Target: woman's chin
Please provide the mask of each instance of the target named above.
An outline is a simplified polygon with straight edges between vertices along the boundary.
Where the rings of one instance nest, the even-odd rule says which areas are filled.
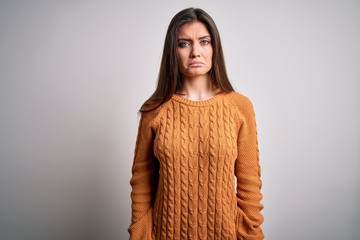
[[[194,69],[193,71],[189,71],[185,74],[184,75],[184,76],[193,78],[196,77],[205,76],[209,74],[209,71],[205,71],[198,69],[200,70]]]

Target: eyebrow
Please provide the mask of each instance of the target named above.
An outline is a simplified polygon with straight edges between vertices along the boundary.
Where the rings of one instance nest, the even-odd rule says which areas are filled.
[[[193,41],[189,38],[182,37],[177,39],[178,41],[182,40],[189,41]],[[211,38],[211,36],[210,35],[206,35],[201,37],[198,39]]]

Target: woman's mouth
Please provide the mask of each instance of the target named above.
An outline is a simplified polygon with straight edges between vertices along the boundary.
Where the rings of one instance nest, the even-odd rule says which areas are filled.
[[[202,62],[196,61],[191,62],[188,66],[189,67],[200,67],[204,65]]]

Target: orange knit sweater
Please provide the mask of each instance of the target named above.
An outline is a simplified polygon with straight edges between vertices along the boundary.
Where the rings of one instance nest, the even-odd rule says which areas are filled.
[[[260,212],[263,206],[260,202],[262,198],[261,190],[262,182],[260,176],[259,156],[255,115],[252,104],[248,97],[236,92],[218,94],[207,101],[191,101],[173,94],[169,101],[153,111],[142,114],[139,125],[133,161],[131,184],[132,214],[131,224],[128,230],[130,234],[130,239],[165,239],[248,239],[255,240],[264,238],[261,226],[264,218]],[[236,176],[236,186],[234,180]]]

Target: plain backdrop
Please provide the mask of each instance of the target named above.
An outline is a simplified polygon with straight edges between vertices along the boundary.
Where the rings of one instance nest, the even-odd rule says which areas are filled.
[[[265,221],[262,226],[267,240],[358,240],[360,236],[360,1],[336,0],[208,1],[59,1],[9,1],[0,0],[0,240],[105,240],[128,239],[127,229],[130,222],[130,179],[138,120],[137,110],[155,89],[166,29],[172,17],[186,7],[201,7],[213,17],[220,32],[229,77],[236,90],[249,97],[254,105],[257,121],[263,185],[262,189]]]

